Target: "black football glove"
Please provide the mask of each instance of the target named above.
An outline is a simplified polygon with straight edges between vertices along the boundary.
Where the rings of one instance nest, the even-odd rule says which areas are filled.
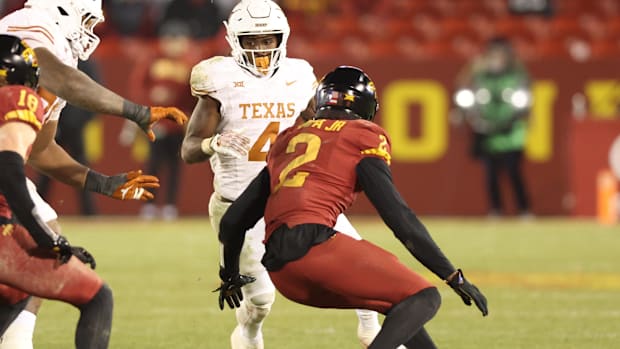
[[[96,262],[92,254],[84,248],[82,247],[76,246],[72,246],[71,249],[72,255],[73,255],[79,259],[82,263],[90,265],[91,269],[95,270],[96,266]]]
[[[60,263],[64,264],[68,262],[73,254],[72,253],[72,247],[66,239],[66,238],[62,236],[58,236],[58,237],[54,243],[52,249],[57,255]]]
[[[254,282],[256,280],[254,277],[243,275],[237,273],[223,281],[220,287],[212,292],[219,292],[219,297],[218,301],[219,307],[222,311],[224,308],[224,300],[228,305],[232,309],[240,307],[241,302],[243,299],[243,295],[241,289],[244,285]]]
[[[483,316],[488,315],[487,301],[485,297],[474,284],[472,284],[467,280],[465,278],[462,271],[459,268],[456,273],[446,282],[462,299],[466,305],[471,306],[473,300],[476,305],[481,312]]]
[[[70,260],[71,256],[75,256],[82,262],[90,265],[92,269],[95,269],[96,263],[94,257],[85,249],[81,247],[71,246],[67,239],[63,236],[59,236],[55,242],[52,249],[58,255],[59,263],[64,264]]]

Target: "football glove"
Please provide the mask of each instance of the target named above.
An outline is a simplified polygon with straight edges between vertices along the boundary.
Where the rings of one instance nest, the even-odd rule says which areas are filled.
[[[247,156],[250,145],[250,139],[239,132],[235,131],[225,131],[220,134],[217,134],[212,137],[204,139],[201,143],[201,149],[205,154],[210,155],[217,153],[241,159]]]
[[[479,290],[475,285],[466,280],[461,269],[458,269],[446,282],[462,299],[466,305],[471,306],[473,300],[476,305],[481,312],[483,316],[489,315],[488,314],[487,302],[486,298]]]
[[[188,119],[187,115],[182,111],[175,107],[161,107],[153,106],[149,108],[149,117],[147,123],[139,123],[139,125],[142,129],[147,135],[150,141],[154,141],[156,138],[155,134],[152,129],[155,123],[163,119],[169,119],[175,121],[177,124],[182,125],[186,123]]]
[[[112,176],[106,176],[90,169],[87,174],[86,181],[84,185],[84,189],[90,191],[98,193],[120,200],[140,200],[144,201],[153,199],[154,195],[146,189],[151,188],[159,188],[159,180],[156,176],[143,175],[141,170],[133,171]]]
[[[245,285],[253,282],[256,280],[254,277],[243,275],[237,273],[227,279],[221,283],[220,287],[212,292],[219,292],[218,303],[220,309],[224,311],[224,302],[226,302],[231,309],[240,307],[241,302],[243,299],[243,295],[241,289]]]
[[[68,262],[73,255],[85,264],[89,264],[92,269],[95,269],[96,265],[96,262],[93,256],[83,247],[71,246],[65,237],[59,235],[54,244],[52,250],[57,254],[59,262],[62,264],[64,264]]]
[[[154,195],[145,188],[159,188],[159,180],[157,177],[148,175],[143,175],[141,170],[138,170],[112,176],[110,178],[119,182],[119,184],[115,189],[110,196],[113,198],[121,200],[140,200],[145,201],[153,199]]]

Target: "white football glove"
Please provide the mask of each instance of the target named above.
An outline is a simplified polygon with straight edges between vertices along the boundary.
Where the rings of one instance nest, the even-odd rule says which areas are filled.
[[[217,134],[212,137],[204,139],[201,143],[201,148],[204,153],[208,155],[212,155],[215,153],[234,157],[239,159],[247,156],[250,146],[250,139],[238,131],[225,131],[220,134]]]

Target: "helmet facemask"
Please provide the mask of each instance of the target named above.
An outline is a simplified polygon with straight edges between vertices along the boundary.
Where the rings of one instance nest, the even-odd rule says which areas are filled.
[[[232,50],[231,54],[239,66],[259,77],[264,76],[271,76],[279,66],[281,61],[286,55],[286,46],[290,30],[287,19],[278,5],[270,0],[259,0],[249,1],[245,0],[241,2],[234,8],[228,21],[224,22],[227,32],[226,38]],[[278,46],[272,49],[247,49],[242,46],[241,41],[243,36],[256,36],[273,34],[278,37]]]
[[[240,65],[249,70],[254,74],[260,76],[270,76],[279,66],[280,61],[285,51],[283,44],[283,38],[284,34],[281,32],[274,32],[270,33],[266,33],[246,35],[239,35],[235,37],[238,44],[240,54],[237,56],[241,59],[237,60]],[[243,45],[244,36],[258,36],[267,35],[272,34],[276,35],[277,45],[275,48],[244,48]],[[259,42],[262,38],[258,38]]]
[[[96,25],[104,21],[104,18],[88,13],[82,15],[81,25],[78,36],[74,39],[70,39],[72,49],[77,56],[82,60],[87,60],[100,43],[100,38],[93,32]]]

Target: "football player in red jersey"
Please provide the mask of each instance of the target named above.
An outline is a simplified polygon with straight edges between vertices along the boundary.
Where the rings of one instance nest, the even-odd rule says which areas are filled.
[[[0,34],[0,168],[0,232],[0,283],[4,284],[0,301],[0,335],[22,309],[30,295],[67,302],[81,310],[75,338],[76,348],[108,348],[112,316],[113,300],[111,290],[96,273],[83,263],[89,263],[94,269],[95,259],[83,248],[71,246],[63,236],[57,234],[40,218],[28,191],[23,167],[37,134],[42,129],[44,110],[42,98],[34,91],[38,84],[39,70],[34,51],[17,37]]]
[[[484,316],[488,314],[486,298],[476,287],[465,279],[460,269],[456,269],[435,243],[424,226],[407,205],[393,185],[390,170],[390,140],[383,129],[372,122],[378,106],[374,84],[365,73],[355,67],[339,67],[322,79],[315,97],[317,108],[316,118],[282,133],[271,148],[266,167],[227,211],[221,221],[219,238],[223,245],[224,263],[219,273],[223,283],[220,289],[219,306],[223,309],[225,301],[231,308],[239,305],[240,287],[254,280],[239,273],[238,260],[245,233],[263,215],[267,225],[265,239],[266,251],[262,261],[275,285],[282,294],[295,302],[321,308],[354,308],[371,309],[386,315],[382,329],[368,348],[395,348],[400,345],[418,349],[436,348],[423,326],[436,314],[440,304],[440,294],[431,283],[399,262],[394,255],[366,241],[353,239],[332,229],[337,216],[352,204],[358,191],[363,190],[388,226],[416,259],[451,286],[467,305],[475,303]]]

